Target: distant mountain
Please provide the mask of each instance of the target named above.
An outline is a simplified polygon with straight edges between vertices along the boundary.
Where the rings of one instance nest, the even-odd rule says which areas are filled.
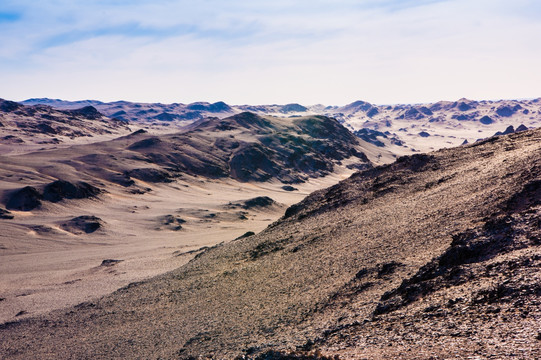
[[[22,104],[29,105],[43,104],[52,106],[59,109],[73,109],[91,105],[107,116],[125,121],[142,122],[154,122],[158,121],[167,122],[175,121],[186,122],[190,122],[210,116],[214,116],[227,117],[239,112],[223,102],[210,103],[204,102],[198,102],[190,104],[185,104],[175,103],[171,104],[151,103],[135,103],[124,101],[111,102],[107,103],[97,101],[89,100],[71,102],[67,101],[48,99],[30,99],[22,102]]]
[[[503,132],[510,126],[519,127],[521,124],[527,128],[533,128],[541,125],[541,99],[526,100],[475,101],[464,98],[454,102],[442,101],[431,104],[373,105],[361,100],[339,108],[332,107],[325,110],[325,114],[334,117],[351,129],[358,131],[365,129],[386,134],[390,138],[395,139],[394,144],[383,136],[376,137],[386,148],[398,154],[406,154],[413,152],[425,152],[446,147],[458,146],[465,142],[471,143],[483,138],[487,138],[498,132]],[[401,143],[401,147],[393,146]]]
[[[360,100],[344,106],[326,106],[322,105],[306,106],[294,103],[283,105],[229,105],[222,102],[212,103],[199,102],[190,104],[149,104],[122,102],[104,103],[93,100],[74,102],[46,99],[32,99],[22,102],[26,104],[42,103],[56,107],[71,109],[89,105],[93,106],[105,115],[123,120],[164,126],[176,124],[180,126],[208,117],[224,118],[246,111],[261,115],[268,115],[280,117],[292,117],[322,115],[336,119],[353,131],[368,130],[386,134],[387,138],[379,135],[374,140],[397,155],[429,151],[447,147],[458,146],[465,142],[471,143],[503,131],[510,126],[519,127],[521,124],[528,128],[538,127],[541,123],[541,99],[524,100],[476,101],[463,98],[456,101],[442,101],[430,104],[376,105]]]
[[[59,109],[76,109],[81,108],[87,106],[98,106],[104,104],[103,102],[95,100],[66,101],[60,99],[38,98],[32,98],[21,102],[22,104],[31,106],[34,105],[47,105]]]
[[[288,209],[282,218],[257,235],[248,234],[232,242],[206,249],[184,266],[162,276],[132,284],[107,296],[38,318],[8,323],[0,326],[0,357],[14,359],[40,358],[45,354],[52,358],[162,358],[177,359],[206,358],[293,359],[368,358],[372,359],[467,358],[540,358],[541,350],[539,344],[541,241],[541,129],[494,137],[471,145],[402,157],[394,163],[361,171],[334,186],[317,191]],[[235,137],[240,151],[246,147],[240,135],[249,130],[256,134],[252,143],[262,151],[275,152],[274,143],[288,142],[293,155],[310,135],[315,142],[323,131],[340,129],[335,121],[319,117],[300,118],[286,134],[284,123],[248,113],[221,120],[198,122],[176,145],[194,136],[193,143],[210,142],[210,131],[219,128]],[[173,138],[158,140],[141,133],[124,139],[131,151],[148,159],[147,147],[168,150]],[[233,140],[215,144],[217,163],[223,153],[234,154]],[[167,152],[153,152],[158,157],[167,157]]]

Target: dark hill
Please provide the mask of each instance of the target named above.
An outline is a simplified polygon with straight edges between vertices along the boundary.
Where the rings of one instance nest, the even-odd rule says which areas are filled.
[[[363,171],[330,188],[316,192],[288,210],[284,217],[259,234],[208,249],[186,265],[168,274],[121,289],[109,296],[42,317],[1,325],[0,357],[13,359],[42,358],[163,358],[170,359],[255,357],[264,352],[271,358],[318,358],[299,355],[282,356],[275,352],[312,351],[342,358],[517,358],[532,359],[541,357],[539,322],[541,314],[541,249],[539,220],[541,216],[541,130],[534,130],[496,137],[475,144],[433,153],[399,158],[395,163]]]
[[[185,132],[160,137],[142,136],[127,147],[145,157],[148,161],[176,172],[215,178],[231,177],[240,181],[266,181],[272,178],[287,183],[303,182],[310,177],[319,177],[331,173],[338,162],[351,157],[356,157],[360,163],[369,168],[370,164],[357,138],[335,120],[322,116],[304,117],[293,120],[259,116],[248,112],[244,112],[225,119],[212,118],[199,121],[193,124]]]

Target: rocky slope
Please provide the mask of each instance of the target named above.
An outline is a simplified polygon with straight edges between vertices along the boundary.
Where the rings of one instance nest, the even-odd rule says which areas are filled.
[[[471,145],[420,155],[402,157],[392,164],[362,171],[333,187],[316,192],[287,210],[284,217],[259,234],[242,237],[233,242],[208,249],[181,268],[151,280],[132,284],[104,298],[36,318],[7,323],[0,327],[0,354],[7,358],[168,358],[173,359],[199,357],[232,358],[239,356],[269,358],[319,358],[321,354],[346,358],[447,358],[451,357],[536,358],[540,356],[540,245],[539,218],[541,214],[541,130],[535,130],[497,137]],[[295,351],[306,352],[313,351],[312,355],[294,355]]]

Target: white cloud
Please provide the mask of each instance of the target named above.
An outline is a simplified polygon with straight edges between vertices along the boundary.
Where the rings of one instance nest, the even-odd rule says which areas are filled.
[[[537,69],[541,54],[541,22],[531,12],[541,13],[541,7],[529,0],[518,0],[511,6],[509,2],[497,0],[409,1],[257,1],[247,2],[236,0],[225,3],[213,0],[191,1],[90,1],[80,4],[59,0],[39,3],[33,10],[26,10],[20,23],[0,24],[0,74],[4,80],[0,86],[0,97],[20,100],[40,96],[74,99],[90,98],[107,100],[122,99],[141,101],[179,102],[224,100],[231,103],[283,103],[288,102],[341,104],[358,99],[381,103],[436,101],[440,99],[537,97],[541,95],[541,74]],[[18,7],[24,8],[25,1],[20,1]]]

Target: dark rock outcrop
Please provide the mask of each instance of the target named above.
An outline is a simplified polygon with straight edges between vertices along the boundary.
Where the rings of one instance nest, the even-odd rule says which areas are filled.
[[[372,107],[371,109],[366,112],[366,115],[371,118],[379,113],[379,111],[376,107]]]
[[[91,106],[85,106],[85,107],[78,109],[69,111],[70,114],[74,116],[78,116],[89,120],[94,120],[102,118],[104,115],[99,112],[95,107]]]
[[[16,102],[0,99],[0,111],[7,112],[12,112],[24,107],[24,106]]]
[[[246,200],[242,206],[244,209],[263,208],[271,206],[277,203],[271,198],[267,196],[261,196],[259,197],[258,197]]]
[[[29,211],[39,207],[42,203],[41,201],[43,198],[42,194],[35,188],[30,186],[27,186],[19,190],[18,190],[11,194],[6,204],[6,208],[12,210]]]
[[[419,109],[419,111],[425,115],[430,116],[434,115],[433,114],[433,111],[428,108],[425,106],[421,106]]]
[[[160,225],[165,227],[170,230],[177,231],[182,230],[182,224],[186,223],[186,220],[183,219],[177,216],[175,216],[170,214],[160,217],[158,220]]]
[[[488,116],[484,115],[486,116],[484,116],[479,120],[482,124],[487,125],[492,124],[494,122],[492,118]]]
[[[0,208],[0,219],[13,219],[14,217],[14,215],[9,211],[5,209]]]
[[[129,177],[141,180],[146,182],[157,183],[171,182],[171,174],[166,171],[160,169],[152,168],[140,168],[127,171],[126,174]]]
[[[100,194],[102,191],[98,188],[85,182],[80,182],[76,184],[67,181],[61,180],[57,180],[45,186],[43,193],[43,199],[49,201],[54,202],[58,202],[64,199],[78,199],[91,198],[96,196]]]
[[[87,233],[87,234],[92,233],[103,227],[104,223],[101,219],[95,216],[89,215],[82,215],[74,218],[60,225],[63,230],[76,234]]]
[[[497,114],[502,117],[509,117],[513,116],[516,112],[522,108],[519,104],[516,105],[512,107],[507,105],[504,106],[500,106],[496,111]]]
[[[282,189],[286,191],[298,191],[298,189],[290,185],[285,185],[281,187],[283,188]]]

